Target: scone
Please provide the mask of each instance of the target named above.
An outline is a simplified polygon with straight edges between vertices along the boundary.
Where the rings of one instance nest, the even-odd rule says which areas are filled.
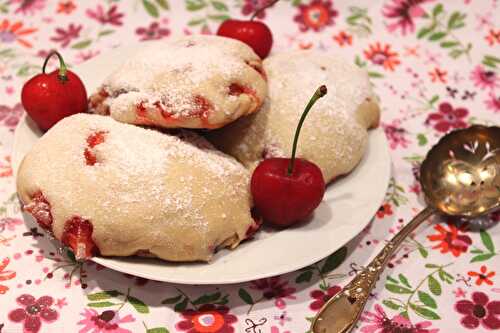
[[[90,108],[94,113],[109,114],[116,120],[130,124],[149,125],[171,128],[203,128],[207,129],[218,128],[243,116],[254,112],[262,105],[267,93],[267,86],[261,60],[248,45],[236,40],[222,37],[201,35],[193,35],[166,42],[156,42],[147,46],[123,64],[106,79],[98,91],[90,97]]]
[[[145,255],[173,261],[208,261],[217,249],[223,247],[234,248],[254,231],[256,226],[251,216],[250,209],[252,204],[249,192],[249,172],[235,160],[214,149],[206,140],[194,134],[185,135],[181,138],[134,126],[117,122],[111,118],[98,115],[78,114],[62,120],[45,134],[25,157],[19,169],[17,180],[17,189],[25,211],[31,213],[42,227],[52,232],[56,238],[74,249],[78,257],[86,257],[99,253],[105,256],[118,256]]]
[[[208,133],[207,137],[216,147],[233,156],[252,170],[260,160],[272,157],[288,157],[291,153],[294,133],[301,114],[313,93],[320,85],[325,84],[329,92],[315,104],[303,126],[298,145],[297,156],[307,159],[315,163],[321,168],[325,181],[329,182],[339,175],[348,173],[355,167],[362,157],[367,144],[367,129],[379,125],[380,110],[373,94],[367,73],[354,65],[345,61],[337,56],[318,51],[292,51],[275,55],[263,61],[268,80],[269,95],[262,108],[258,113],[241,119],[223,128]]]

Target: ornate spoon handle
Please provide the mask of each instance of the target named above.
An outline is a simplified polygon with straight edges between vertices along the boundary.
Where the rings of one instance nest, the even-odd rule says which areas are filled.
[[[362,270],[351,282],[344,287],[342,291],[328,301],[319,312],[312,324],[312,333],[347,333],[352,330],[360,315],[376,282],[383,271],[389,259],[405,238],[430,216],[435,213],[435,209],[428,206],[423,210],[409,223],[398,232],[386,245],[367,267]]]

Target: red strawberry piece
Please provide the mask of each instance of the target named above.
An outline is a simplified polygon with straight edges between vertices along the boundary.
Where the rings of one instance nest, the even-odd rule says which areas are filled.
[[[61,241],[65,245],[71,248],[73,251],[77,260],[87,259],[97,254],[98,253],[98,249],[92,239],[93,227],[90,221],[77,216],[73,216],[70,220],[66,220]]]
[[[91,148],[92,148],[104,142],[105,140],[105,134],[108,132],[104,131],[98,131],[88,136],[87,141],[88,146]]]
[[[229,87],[229,95],[234,96],[238,96],[242,94],[246,94],[252,96],[252,98],[258,101],[258,98],[255,91],[254,90],[247,86],[243,86],[237,83],[231,83]]]
[[[52,230],[51,226],[52,226],[53,219],[51,213],[51,206],[45,198],[42,192],[38,191],[33,195],[32,200],[29,204],[24,205],[23,209],[32,215],[40,226],[44,229],[50,231]]]
[[[210,128],[210,123],[209,125],[208,118],[210,113],[213,108],[211,102],[204,97],[200,95],[195,95],[193,99],[194,106],[192,111],[191,114],[192,116],[200,118],[201,121],[203,125],[209,128]]]
[[[229,95],[236,96],[238,96],[244,93],[245,92],[245,88],[241,85],[237,83],[232,83],[229,87]]]
[[[141,102],[136,108],[136,113],[138,117],[143,118],[147,118],[147,112],[146,107],[145,107],[143,102]]]
[[[92,166],[96,164],[97,162],[97,158],[95,154],[88,148],[85,148],[84,153],[85,160],[87,165]]]
[[[86,141],[87,141],[88,148],[85,148],[84,153],[85,160],[87,165],[92,166],[96,164],[97,162],[97,158],[95,154],[91,149],[98,145],[103,143],[105,140],[106,131],[98,131],[93,133],[88,136]]]
[[[197,94],[194,98],[195,110],[194,114],[203,117],[208,117],[208,112],[212,109],[212,105],[207,99],[202,96],[198,95]]]

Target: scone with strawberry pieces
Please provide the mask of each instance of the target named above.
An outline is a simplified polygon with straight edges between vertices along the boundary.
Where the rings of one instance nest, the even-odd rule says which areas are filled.
[[[221,127],[243,116],[257,111],[267,95],[267,86],[261,60],[248,45],[236,40],[217,36],[192,35],[165,42],[156,42],[145,44],[144,48],[124,63],[107,78],[97,92],[92,95],[89,102],[91,111],[100,114],[108,114],[116,120],[130,124],[147,125],[170,128],[196,128],[211,129]]]
[[[250,213],[252,202],[249,190],[249,172],[234,159],[216,150],[205,140],[195,134],[183,132],[176,136],[117,122],[111,118],[98,115],[78,114],[62,120],[47,132],[24,158],[17,175],[17,189],[25,211],[32,215],[41,227],[49,231],[64,244],[72,248],[78,258],[87,258],[97,254],[105,256],[151,256],[172,261],[209,261],[217,249],[226,247],[234,248],[256,230],[257,226]]]
[[[241,119],[223,128],[209,132],[206,137],[218,148],[237,159],[252,170],[263,159],[274,157],[290,157],[295,130],[305,105],[318,86],[326,85],[328,92],[326,96],[318,100],[303,126],[298,145],[297,156],[313,162],[319,166],[327,183],[336,177],[351,172],[362,158],[367,145],[368,129],[378,126],[380,115],[380,110],[375,97],[366,71],[361,69],[338,56],[319,51],[290,51],[274,55],[264,60],[264,68],[268,77],[269,96],[260,111],[255,114]]]

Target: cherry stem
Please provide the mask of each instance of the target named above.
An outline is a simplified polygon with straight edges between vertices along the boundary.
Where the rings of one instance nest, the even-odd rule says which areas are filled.
[[[253,21],[256,16],[257,16],[266,9],[272,6],[280,0],[274,0],[256,10],[253,14],[250,19],[250,21]]]
[[[309,101],[302,114],[296,129],[292,149],[292,154],[290,162],[288,166],[288,177],[292,174],[294,166],[296,152],[298,141],[299,135],[304,121],[307,115],[312,107],[316,102],[320,98],[327,94],[327,88],[324,84],[316,90],[314,94]]]
[[[59,71],[58,76],[59,80],[63,81],[67,81],[68,80],[67,75],[67,67],[65,63],[63,58],[59,52],[55,51],[51,51],[46,57],[42,68],[42,72],[46,75],[46,67],[50,58],[56,54],[59,60]]]

